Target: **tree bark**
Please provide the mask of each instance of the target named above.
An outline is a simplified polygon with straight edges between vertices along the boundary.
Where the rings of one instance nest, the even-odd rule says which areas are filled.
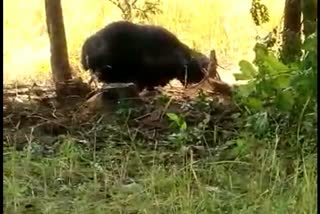
[[[70,65],[69,64],[67,45],[65,32],[63,18],[62,9],[60,0],[45,0],[45,6],[47,29],[50,41],[51,61],[51,67],[53,78],[53,80],[57,87],[59,83],[64,82],[72,78]]]
[[[297,59],[301,56],[301,0],[285,0],[284,20],[283,43],[281,58],[286,63],[293,61]]]

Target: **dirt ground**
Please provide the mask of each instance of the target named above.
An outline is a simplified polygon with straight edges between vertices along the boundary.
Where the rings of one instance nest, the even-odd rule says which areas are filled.
[[[126,111],[131,108],[125,108],[118,105],[109,107],[106,103],[98,104],[99,100],[95,100],[92,105],[88,105],[88,94],[93,93],[89,88],[83,88],[76,91],[81,93],[60,98],[56,97],[55,92],[53,87],[41,86],[34,85],[6,86],[4,89],[3,105],[4,123],[4,142],[9,143],[14,141],[17,147],[23,147],[28,141],[28,135],[45,142],[49,141],[53,141],[60,135],[65,135],[69,133],[74,133],[78,130],[85,129],[100,120],[110,121],[110,117],[119,119],[119,110]],[[230,97],[230,88],[222,82],[217,83],[218,88],[213,91],[212,82],[203,83],[200,85],[191,87],[185,90],[181,84],[177,81],[172,81],[170,84],[156,92],[142,93],[140,96],[141,101],[138,105],[132,106],[134,110],[130,110],[131,113],[125,121],[148,138],[154,139],[155,135],[170,129],[168,121],[164,118],[166,113],[170,112],[185,116],[191,124],[201,121],[206,117],[208,117],[207,113],[201,112],[190,104],[195,103],[199,92],[210,96],[208,97],[216,100],[215,113],[217,117],[210,115],[211,120],[224,120],[223,115],[234,110],[234,107],[226,108],[226,106],[231,106]]]

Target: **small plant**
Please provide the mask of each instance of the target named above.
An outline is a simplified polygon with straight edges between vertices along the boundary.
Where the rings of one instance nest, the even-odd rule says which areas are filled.
[[[316,46],[317,38],[315,33],[304,40],[303,49],[303,57],[298,61],[288,64],[282,63],[276,56],[274,52],[269,49],[265,44],[257,43],[254,49],[256,55],[253,64],[247,61],[243,60],[239,62],[241,73],[234,76],[238,80],[249,80],[247,85],[240,86],[236,94],[235,98],[239,105],[244,107],[250,116],[254,116],[250,120],[249,126],[254,128],[257,134],[265,132],[268,126],[267,123],[269,117],[274,119],[284,115],[287,121],[293,124],[300,124],[306,114],[314,113],[317,99],[317,51]]]
[[[171,122],[171,127],[173,127],[176,131],[169,136],[169,139],[176,144],[181,145],[179,146],[185,145],[188,141],[189,135],[187,131],[187,124],[184,118],[174,113],[166,113],[167,116]]]
[[[142,1],[134,0],[107,0],[110,2],[120,9],[122,13],[122,17],[124,20],[131,21],[136,18],[141,22],[147,20],[149,21],[152,15],[155,15],[162,12],[160,9],[160,4],[159,0],[155,1],[144,1],[144,3],[139,5],[137,4]]]
[[[171,121],[171,126],[178,129],[180,131],[186,131],[187,127],[186,120],[185,122],[184,118],[174,113],[168,113],[166,114]]]

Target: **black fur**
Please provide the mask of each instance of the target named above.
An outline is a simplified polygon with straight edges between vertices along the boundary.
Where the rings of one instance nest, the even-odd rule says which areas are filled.
[[[123,82],[132,82],[136,84],[140,90],[146,88],[151,89],[156,86],[164,86],[171,80],[176,78],[185,84],[185,75],[187,70],[187,79],[188,83],[192,83],[199,82],[204,76],[202,69],[206,65],[206,61],[202,59],[202,63],[196,58],[192,56],[192,50],[178,40],[176,36],[167,30],[161,27],[148,25],[139,25],[124,21],[118,21],[110,24],[93,35],[88,38],[83,44],[81,56],[81,62],[85,70],[90,70],[97,76],[99,80],[106,83]]]

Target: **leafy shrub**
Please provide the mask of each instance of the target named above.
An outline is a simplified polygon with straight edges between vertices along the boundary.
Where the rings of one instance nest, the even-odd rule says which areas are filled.
[[[289,64],[282,63],[277,57],[275,52],[271,50],[264,43],[257,43],[254,48],[255,56],[253,63],[243,60],[239,62],[241,73],[234,76],[238,80],[247,80],[249,84],[239,86],[235,94],[235,101],[241,107],[250,115],[249,121],[247,125],[255,128],[257,132],[263,133],[267,130],[270,116],[277,121],[280,118],[284,119],[288,126],[302,123],[303,119],[310,118],[310,122],[316,124],[317,90],[317,35],[314,33],[305,39],[302,47],[303,55],[300,60]]]

